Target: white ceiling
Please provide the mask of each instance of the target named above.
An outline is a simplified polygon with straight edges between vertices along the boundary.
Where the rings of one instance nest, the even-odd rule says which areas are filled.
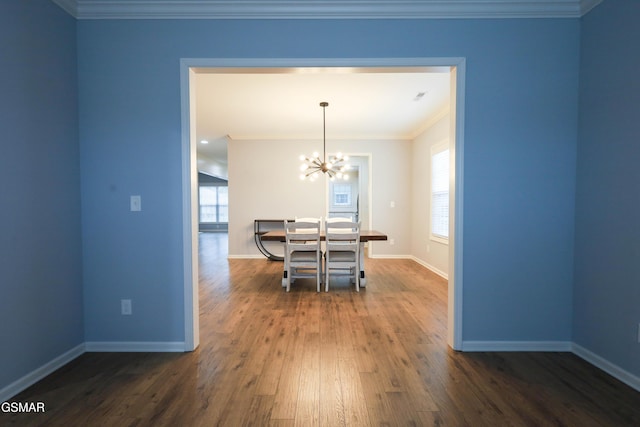
[[[196,134],[199,155],[225,162],[227,138],[232,140],[249,139],[260,140],[281,139],[296,139],[323,140],[323,109],[318,104],[323,101],[330,103],[326,110],[326,139],[397,139],[402,140],[413,139],[449,107],[450,77],[448,68],[334,68],[245,69],[232,70],[202,69],[195,74]],[[200,140],[208,140],[208,144],[201,144]]]

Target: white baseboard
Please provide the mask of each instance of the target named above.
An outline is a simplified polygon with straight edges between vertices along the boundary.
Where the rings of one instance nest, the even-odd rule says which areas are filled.
[[[185,352],[185,342],[87,342],[79,345],[50,361],[0,390],[0,402],[5,402],[24,390],[86,352]]]
[[[85,346],[84,343],[73,348],[50,361],[0,390],[0,402],[8,401],[11,398],[70,362],[81,355],[85,352]]]
[[[369,258],[376,259],[412,259],[412,255],[404,255],[384,254],[371,254],[367,257]]]
[[[370,255],[369,258],[376,259],[407,259],[412,260],[447,280],[448,280],[448,274],[438,269],[426,262],[412,255],[398,255],[380,254],[378,255]]]
[[[124,342],[85,342],[85,352],[185,352],[185,342],[130,342],[126,341]]]
[[[434,273],[440,276],[446,280],[448,280],[448,274],[444,272],[424,261],[414,256],[411,256],[411,259]]]
[[[564,341],[463,341],[461,350],[464,352],[571,352],[591,364],[638,391],[640,391],[640,378],[596,354],[572,342]]]
[[[631,387],[640,392],[640,378],[603,358],[581,346],[574,343],[572,345],[572,352],[581,358]]]
[[[0,402],[6,401],[86,352],[185,352],[185,342],[87,342],[77,346],[50,361],[0,390]],[[461,351],[466,352],[572,352],[586,361],[636,390],[640,392],[640,378],[579,345],[568,341],[463,341]]]
[[[230,254],[226,257],[229,259],[268,259],[263,255],[259,254],[239,255],[232,255]]]
[[[462,346],[462,351],[467,352],[572,352],[572,343],[567,341],[463,341]]]

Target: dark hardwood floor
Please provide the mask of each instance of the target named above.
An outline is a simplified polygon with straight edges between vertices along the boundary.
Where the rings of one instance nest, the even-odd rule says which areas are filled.
[[[282,263],[265,260],[228,260],[220,254],[226,251],[226,234],[201,234],[200,300],[201,304],[201,346],[193,353],[86,353],[12,399],[21,402],[45,402],[46,413],[13,415],[0,412],[0,425],[39,426],[347,426],[640,426],[640,394],[570,353],[457,353],[445,345],[447,282],[410,260],[367,260],[368,286],[358,294],[347,282],[333,281],[330,293],[316,293],[313,281],[298,280],[287,294],[280,285]]]

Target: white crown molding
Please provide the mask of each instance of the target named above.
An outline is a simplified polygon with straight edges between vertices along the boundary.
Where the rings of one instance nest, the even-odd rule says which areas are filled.
[[[74,17],[78,18],[77,8],[78,10],[77,0],[52,0],[53,2],[59,6],[69,14]]]
[[[580,0],[580,13],[582,17],[598,5],[604,1],[605,0]]]
[[[156,0],[51,0],[77,19],[385,19],[445,19],[468,18],[579,18],[599,4],[602,0],[437,0],[411,0],[393,1],[371,0],[347,0],[343,1],[315,0],[300,1],[296,0]]]

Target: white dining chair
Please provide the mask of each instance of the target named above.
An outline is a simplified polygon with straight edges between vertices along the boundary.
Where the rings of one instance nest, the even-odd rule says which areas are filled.
[[[322,254],[320,240],[321,221],[319,219],[315,221],[301,221],[297,220],[293,222],[284,221],[285,233],[285,246],[284,263],[286,286],[286,291],[289,292],[292,280],[297,278],[312,277],[316,277],[316,284],[317,292],[320,292],[320,288],[322,280]]]
[[[326,218],[325,221],[326,223],[345,222],[350,222],[354,220],[350,217],[328,217],[330,218]]]
[[[352,221],[327,221],[325,224],[325,242],[324,265],[324,271],[325,293],[329,290],[330,275],[347,275],[353,278],[355,285],[356,291],[359,292],[360,250],[360,224]]]

